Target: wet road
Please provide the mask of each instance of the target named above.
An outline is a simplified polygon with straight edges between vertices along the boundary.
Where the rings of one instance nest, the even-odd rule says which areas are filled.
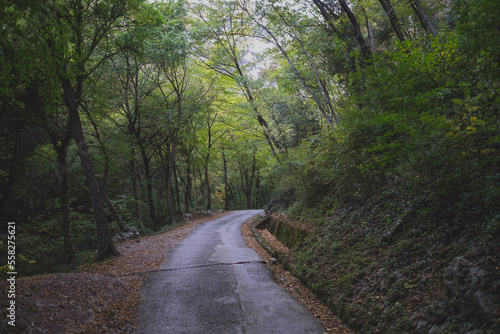
[[[275,283],[269,270],[260,256],[246,245],[241,234],[241,227],[246,221],[261,213],[260,209],[235,212],[204,224],[192,233],[172,251],[168,255],[159,272],[149,274],[141,292],[143,298],[139,308],[137,333],[173,333],[262,334],[280,333],[284,334],[307,333],[324,333],[324,329],[314,317],[282,288]]]

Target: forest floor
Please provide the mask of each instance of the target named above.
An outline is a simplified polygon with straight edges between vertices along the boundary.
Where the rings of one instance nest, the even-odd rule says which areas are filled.
[[[81,266],[71,273],[58,273],[19,278],[17,282],[16,307],[16,328],[9,326],[6,320],[6,299],[0,302],[1,309],[0,332],[28,333],[130,333],[135,331],[135,320],[141,297],[139,292],[146,273],[157,270],[165,259],[165,255],[175,247],[202,223],[219,217],[228,213],[223,213],[208,217],[195,217],[185,224],[160,235],[147,236],[132,240],[121,242],[116,245],[121,254],[119,257],[98,263],[91,263]],[[293,296],[305,305],[312,314],[332,333],[353,333],[332,315],[329,309],[295,278],[278,265],[274,265],[268,260],[267,264],[273,270],[276,280]],[[263,250],[253,237],[247,222],[242,229],[244,237],[248,245],[259,253],[264,259],[269,260],[270,255]],[[270,233],[267,234],[268,242],[282,248]],[[5,281],[0,283],[1,294],[6,295],[8,286]]]

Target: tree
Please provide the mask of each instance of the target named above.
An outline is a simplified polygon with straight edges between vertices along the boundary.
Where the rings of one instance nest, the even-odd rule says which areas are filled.
[[[395,8],[392,4],[390,0],[379,0],[379,2],[383,8],[386,14],[395,33],[400,41],[402,42],[406,39],[405,38],[401,30],[401,26],[400,22],[397,17],[395,10]]]
[[[98,246],[97,259],[102,259],[119,254],[112,242],[104,207],[104,202],[92,162],[83,130],[79,109],[83,98],[86,80],[90,74],[106,60],[112,51],[108,46],[108,38],[112,30],[121,24],[120,19],[124,17],[130,10],[138,5],[138,1],[119,1],[97,2],[82,0],[73,0],[62,3],[55,3],[49,10],[55,11],[54,23],[49,27],[44,27],[39,37],[40,46],[44,49],[51,58],[47,59],[50,69],[56,73],[62,89],[64,101],[68,111],[70,125],[87,182],[97,228],[97,234]]]
[[[270,10],[261,9],[260,18],[252,14],[247,7],[243,6],[242,8],[262,32],[259,36],[276,47],[286,60],[293,72],[309,95],[315,102],[326,121],[329,126],[338,123],[338,113],[332,101],[331,94],[327,87],[327,83],[321,75],[310,53],[306,48],[304,39],[302,35],[303,26],[307,28],[310,24],[306,18],[300,17],[297,13],[293,14],[284,7],[275,6],[271,0],[268,4]],[[292,44],[291,48],[301,50],[297,53],[303,55],[296,61],[305,63],[307,69],[302,72],[310,72],[314,74],[312,80],[307,80],[306,75],[302,73],[295,64],[289,51],[285,50],[285,44]],[[296,42],[294,45],[288,41]],[[269,22],[267,25],[263,22]]]
[[[201,5],[196,8],[196,14],[200,19],[202,24],[198,26],[198,33],[202,42],[212,47],[204,50],[199,46],[198,58],[204,66],[232,79],[239,87],[252,109],[254,116],[262,127],[264,135],[277,160],[280,161],[279,152],[282,148],[275,136],[267,121],[257,107],[255,95],[251,85],[251,78],[246,72],[248,67],[244,58],[249,44],[248,37],[249,30],[244,12],[240,7],[238,1],[218,1],[209,6]]]
[[[175,162],[179,143],[179,136],[185,122],[185,116],[183,112],[186,92],[190,83],[189,81],[190,77],[187,60],[187,54],[189,47],[189,40],[184,21],[177,18],[186,16],[186,3],[183,1],[169,2],[163,13],[166,22],[161,33],[161,39],[151,44],[153,61],[159,74],[157,84],[159,90],[163,99],[163,103],[165,108],[165,113],[173,113],[169,117],[172,122],[169,129],[169,146],[166,151],[169,160],[167,165],[166,180],[166,191],[167,207],[170,217],[170,221],[173,221],[173,214],[174,210],[173,199],[173,178],[176,166]],[[161,82],[165,80],[167,84]]]
[[[317,0],[313,0],[313,2],[318,9],[326,21],[332,26],[332,17],[336,20],[344,15],[346,16],[349,21],[351,25],[351,29],[350,33],[356,42],[361,52],[360,66],[365,68],[366,64],[371,64],[371,59],[372,53],[369,46],[364,37],[361,30],[361,27],[355,15],[348,4],[345,0],[338,0],[340,7],[341,12],[337,14],[337,11],[332,2],[329,2]],[[335,32],[339,33],[341,30],[334,29]]]

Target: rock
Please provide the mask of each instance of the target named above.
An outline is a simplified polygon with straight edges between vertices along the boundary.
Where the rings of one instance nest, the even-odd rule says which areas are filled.
[[[473,285],[474,284],[482,277],[486,276],[489,273],[486,271],[478,267],[471,267],[469,271],[469,274],[472,278]]]
[[[389,233],[386,233],[381,237],[380,241],[386,243],[388,243],[392,237],[392,233],[388,232]]]
[[[383,235],[380,240],[382,242],[388,243],[392,238],[394,234],[398,231],[400,226],[401,226],[401,219],[398,219],[388,232]]]
[[[206,210],[208,211],[202,211],[200,212],[204,215],[207,215],[208,216],[213,214],[211,210]]]
[[[483,311],[489,318],[493,318],[495,309],[494,297],[492,295],[488,295],[479,290],[474,293],[475,302],[476,300],[477,304],[479,304]]]
[[[222,209],[221,209],[217,211],[219,212],[217,213],[223,213],[226,211]]]
[[[187,213],[183,213],[183,216],[186,218],[192,218],[192,215],[191,214],[186,212]]]
[[[260,215],[261,218],[265,218],[266,217],[266,213],[264,212],[263,211]]]
[[[429,329],[430,326],[428,322],[424,320],[421,320],[417,322],[416,331],[416,333],[426,333]]]
[[[125,227],[123,231],[123,232],[132,233],[139,235],[139,234],[138,230],[133,227],[129,226],[130,227]]]
[[[456,275],[459,270],[460,264],[463,258],[459,257],[455,257],[450,263],[446,269],[445,268],[444,282],[447,288],[452,295],[456,295],[460,293],[459,288],[459,284],[457,275]]]
[[[275,258],[270,258],[269,260],[272,265],[275,265],[277,263],[277,259]]]
[[[431,324],[437,321],[439,319],[429,310],[427,310],[423,312],[423,314],[426,320],[429,324]]]
[[[115,242],[123,241],[135,238],[138,238],[140,234],[134,227],[127,227],[122,230],[122,231],[115,234],[112,240]]]
[[[441,332],[442,328],[436,325],[432,326],[428,332],[430,334],[436,334]]]

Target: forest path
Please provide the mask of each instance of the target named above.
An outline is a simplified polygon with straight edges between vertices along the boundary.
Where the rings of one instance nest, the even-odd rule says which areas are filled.
[[[263,259],[245,244],[240,227],[247,221],[261,212],[260,210],[238,211],[212,221],[207,222],[193,232],[172,251],[168,255],[160,270],[149,274],[141,292],[142,298],[137,319],[139,333],[232,333],[258,334],[283,333],[322,333],[326,330],[300,303],[274,282],[271,272],[265,265]]]

